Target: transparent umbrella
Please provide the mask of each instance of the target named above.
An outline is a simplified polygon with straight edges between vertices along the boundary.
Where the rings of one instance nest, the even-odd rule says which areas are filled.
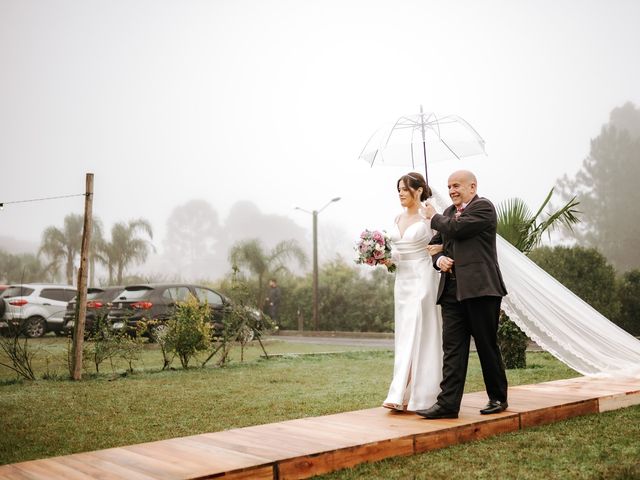
[[[393,123],[378,129],[371,137],[358,157],[370,164],[405,165],[410,166],[414,169],[424,166],[426,180],[428,185],[428,162],[443,160],[451,158],[457,159],[486,153],[484,140],[470,124],[460,117],[455,115],[449,115],[439,116],[432,112],[424,112],[420,105],[420,113],[399,118]]]

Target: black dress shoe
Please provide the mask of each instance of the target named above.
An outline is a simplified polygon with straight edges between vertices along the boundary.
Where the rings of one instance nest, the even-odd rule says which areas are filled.
[[[458,418],[458,412],[446,409],[436,403],[428,409],[422,410],[416,410],[415,413],[427,419],[449,419]]]
[[[503,411],[508,407],[508,403],[505,401],[503,402],[495,400],[490,400],[484,408],[480,410],[480,413],[484,415],[489,414],[494,414],[499,413]]]

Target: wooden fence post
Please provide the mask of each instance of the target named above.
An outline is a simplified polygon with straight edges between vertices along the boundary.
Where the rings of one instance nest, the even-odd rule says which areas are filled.
[[[77,286],[78,291],[77,298],[77,315],[74,323],[73,338],[72,376],[73,380],[81,380],[82,374],[82,364],[84,336],[86,312],[87,296],[88,259],[92,227],[93,176],[93,173],[86,173],[86,186],[84,220],[83,230]]]

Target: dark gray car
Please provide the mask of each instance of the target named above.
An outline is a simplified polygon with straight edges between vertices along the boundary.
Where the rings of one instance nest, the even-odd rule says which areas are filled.
[[[85,338],[95,334],[100,320],[105,320],[112,305],[112,301],[124,290],[125,286],[110,286],[108,287],[90,287],[87,291],[87,297],[85,323]],[[73,331],[76,317],[77,297],[75,297],[68,303],[64,318],[63,330],[65,335],[69,336],[73,334]]]
[[[126,330],[132,332],[136,330],[140,321],[153,321],[151,329],[147,334],[153,338],[155,332],[162,330],[165,323],[174,315],[177,302],[187,301],[191,297],[197,298],[200,302],[208,304],[211,312],[210,320],[216,329],[220,328],[225,315],[229,313],[232,308],[232,302],[228,297],[210,288],[194,284],[178,283],[164,283],[160,284],[143,284],[127,286],[113,301],[107,319],[113,330]],[[261,313],[256,309],[246,308],[247,315],[252,315],[258,324],[262,318]]]

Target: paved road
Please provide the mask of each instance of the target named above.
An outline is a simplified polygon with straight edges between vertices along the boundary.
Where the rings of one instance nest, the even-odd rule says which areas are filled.
[[[275,335],[267,338],[289,342],[328,345],[361,346],[372,347],[393,348],[394,343],[393,339],[361,338],[354,338],[340,337],[334,336],[328,337],[308,336],[310,337],[300,336]]]
[[[378,347],[382,348],[393,349],[394,345],[394,339],[364,338],[354,338],[333,336],[327,337],[311,336],[307,337],[303,336],[287,335],[275,335],[267,338],[297,343],[303,343],[327,345],[361,346],[366,347]],[[542,349],[532,341],[528,348],[529,351],[539,351]],[[472,339],[471,344],[471,350],[475,352],[475,347]]]

